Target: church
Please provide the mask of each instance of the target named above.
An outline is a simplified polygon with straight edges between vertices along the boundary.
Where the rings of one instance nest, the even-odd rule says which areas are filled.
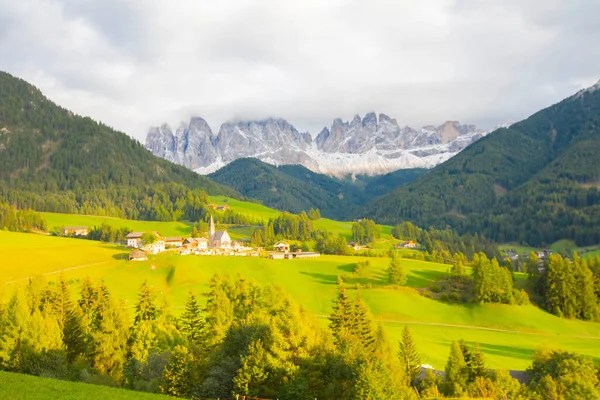
[[[231,247],[231,240],[229,235],[226,230],[215,231],[215,226],[212,214],[210,219],[209,234],[209,248],[216,248]]]

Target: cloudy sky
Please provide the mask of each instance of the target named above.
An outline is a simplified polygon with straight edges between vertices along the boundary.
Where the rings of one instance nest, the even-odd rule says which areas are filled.
[[[488,128],[505,122],[518,120],[600,80],[600,0],[361,0],[267,0],[206,1],[200,0],[0,0],[0,69],[23,78],[39,87],[48,97],[66,108],[102,121],[143,141],[148,127],[166,122],[175,125],[193,115],[205,117],[215,132],[224,120],[283,117],[300,129],[315,133],[337,116],[349,120],[354,113],[382,112],[396,118],[401,125],[421,126],[455,119]]]

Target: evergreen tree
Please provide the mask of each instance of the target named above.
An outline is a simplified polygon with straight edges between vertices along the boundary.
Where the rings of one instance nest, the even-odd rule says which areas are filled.
[[[455,341],[451,344],[451,349],[445,369],[445,378],[444,385],[445,389],[444,391],[447,396],[453,396],[458,397],[463,395],[466,391],[467,381],[466,370],[467,366],[460,345]]]
[[[345,336],[351,333],[353,328],[355,325],[355,311],[353,303],[348,294],[344,284],[340,277],[338,280],[338,291],[337,298],[333,301],[332,312],[329,317],[331,322],[330,326],[337,344],[339,344]]]
[[[156,299],[156,295],[153,289],[148,285],[147,281],[144,281],[140,287],[138,295],[138,300],[135,307],[136,314],[134,322],[135,326],[136,325],[143,321],[147,321],[156,319],[158,315],[158,311],[157,307],[155,303]]]
[[[421,374],[421,360],[409,329],[406,325],[399,345],[398,357],[405,371],[411,385],[416,387]]]
[[[63,329],[63,341],[66,348],[67,360],[72,363],[79,355],[83,356],[89,353],[88,344],[89,338],[86,332],[86,328],[83,320],[83,316],[79,306],[75,305],[67,312],[66,320]]]
[[[354,306],[354,326],[352,330],[354,334],[360,341],[365,351],[372,352],[374,351],[375,341],[375,334],[373,330],[373,323],[368,309],[362,298],[359,297]]]
[[[407,280],[406,272],[404,270],[399,259],[395,256],[392,256],[389,266],[387,270],[388,276],[388,283],[392,285],[397,285],[402,286],[406,284]]]
[[[185,305],[185,310],[181,317],[181,329],[191,343],[194,343],[201,338],[202,328],[202,320],[201,309],[193,293],[189,292],[188,299]]]

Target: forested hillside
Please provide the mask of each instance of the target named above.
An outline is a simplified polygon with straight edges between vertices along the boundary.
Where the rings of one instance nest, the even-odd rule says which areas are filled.
[[[401,170],[378,177],[359,176],[354,180],[342,180],[313,172],[301,165],[285,165],[277,167],[253,158],[243,158],[232,162],[209,176],[213,180],[230,186],[249,198],[258,200],[268,206],[281,210],[297,213],[315,208],[319,209],[324,217],[336,219],[349,219],[356,213],[359,207],[375,197],[413,180],[425,173],[425,169]]]
[[[407,219],[421,226],[454,227],[460,231],[483,234],[487,237],[501,242],[516,241],[538,246],[545,245],[564,238],[574,240],[580,245],[600,243],[600,195],[597,190],[600,185],[600,165],[598,158],[600,147],[600,92],[598,84],[509,127],[497,130],[414,182],[377,199],[365,206],[361,215],[375,219],[379,223],[393,224]]]
[[[22,208],[31,208],[42,211],[49,211],[121,216],[130,218],[163,219],[175,219],[185,214],[202,196],[202,192],[235,196],[235,191],[178,166],[154,156],[136,141],[127,136],[89,118],[75,115],[51,102],[36,88],[24,81],[0,71],[0,200]]]

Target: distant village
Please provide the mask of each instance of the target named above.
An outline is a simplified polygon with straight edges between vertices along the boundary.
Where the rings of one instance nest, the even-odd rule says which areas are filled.
[[[247,247],[247,242],[232,240],[227,230],[216,230],[214,220],[211,214],[209,228],[208,237],[165,237],[157,231],[149,232],[130,232],[126,237],[126,246],[132,250],[128,257],[130,261],[140,261],[147,260],[149,254],[153,255],[168,251],[177,252],[182,256],[189,255],[256,257],[265,254],[272,259],[312,258],[321,256],[319,252],[290,251],[290,245],[284,241],[280,241],[273,246],[273,252],[262,252],[262,248]],[[88,236],[88,227],[64,227],[63,235],[78,236]],[[145,244],[144,236],[150,234],[154,236],[153,241]]]

